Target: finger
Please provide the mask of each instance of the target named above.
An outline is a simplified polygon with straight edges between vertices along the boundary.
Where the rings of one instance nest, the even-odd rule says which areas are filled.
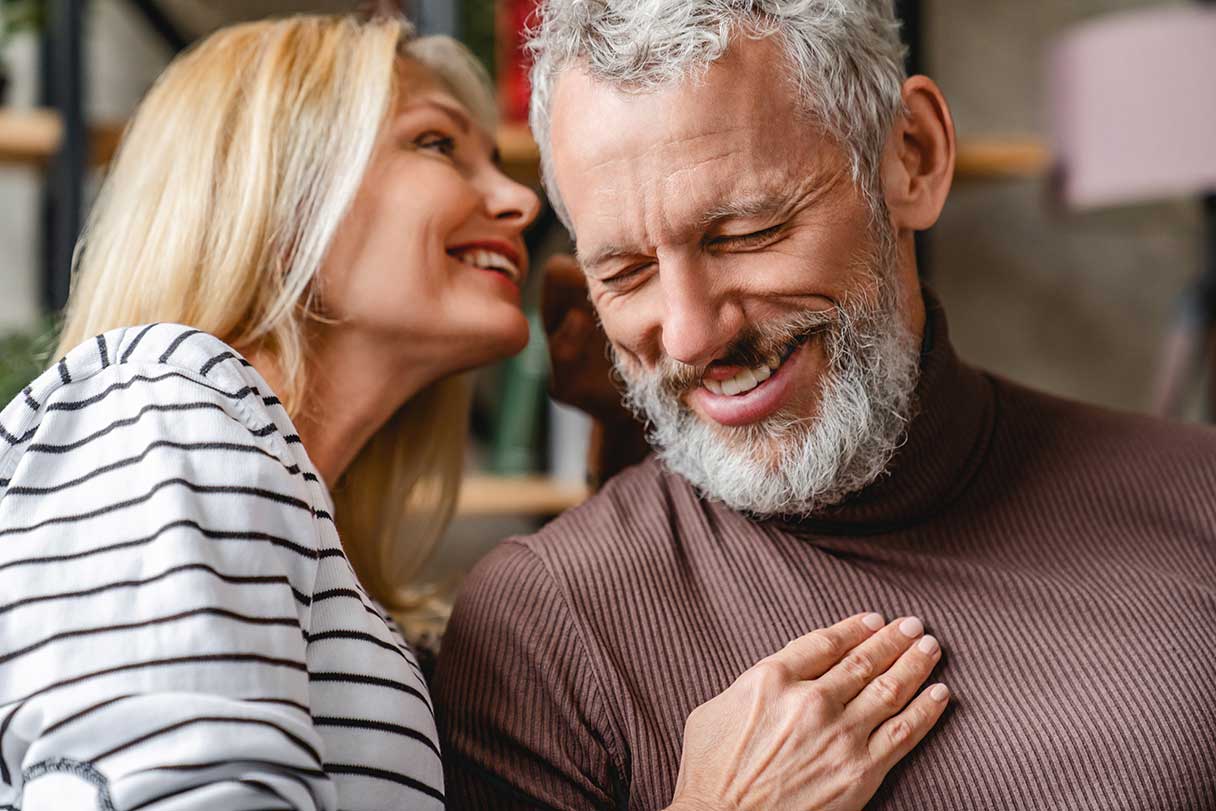
[[[945,684],[936,684],[922,692],[902,713],[885,722],[870,736],[869,745],[872,760],[887,769],[891,768],[917,745],[937,722],[947,706],[950,693]]]
[[[918,618],[908,617],[891,623],[851,651],[829,670],[817,679],[817,684],[828,697],[843,705],[852,701],[871,681],[884,672],[923,634],[923,625]]]
[[[940,644],[933,636],[923,636],[897,659],[889,669],[872,680],[846,708],[846,714],[871,730],[898,713],[905,707],[936,666],[941,656]]]
[[[558,327],[549,337],[548,343],[551,355],[555,363],[570,363],[580,358],[586,351],[588,340],[596,326],[589,314],[577,309],[568,311]]]
[[[855,615],[827,628],[817,630],[791,641],[781,650],[766,658],[789,669],[796,678],[804,680],[817,678],[838,662],[848,652],[875,634],[883,625],[883,618],[874,612]]]
[[[542,321],[547,332],[554,332],[567,312],[587,304],[587,290],[585,278],[575,258],[560,254],[552,257],[544,264],[542,298]]]

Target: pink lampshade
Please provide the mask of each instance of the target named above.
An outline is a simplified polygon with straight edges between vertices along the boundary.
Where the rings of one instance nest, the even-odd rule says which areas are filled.
[[[1078,27],[1058,43],[1052,54],[1049,75],[1053,150],[1062,172],[1064,201],[1073,206],[1088,207],[1150,200],[1216,191],[1216,6],[1176,6],[1116,14]]]

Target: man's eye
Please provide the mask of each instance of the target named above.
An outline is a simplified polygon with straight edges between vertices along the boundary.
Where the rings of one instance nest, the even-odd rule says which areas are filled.
[[[430,131],[419,136],[413,143],[420,149],[435,151],[447,157],[452,157],[456,150],[456,141],[451,137],[438,132]]]
[[[730,248],[745,248],[758,247],[765,244],[773,239],[781,229],[781,225],[746,234],[734,235],[723,235],[710,240],[711,245]]]
[[[611,275],[601,279],[601,284],[611,288],[620,288],[627,287],[639,277],[646,268],[650,267],[650,262],[629,267]]]

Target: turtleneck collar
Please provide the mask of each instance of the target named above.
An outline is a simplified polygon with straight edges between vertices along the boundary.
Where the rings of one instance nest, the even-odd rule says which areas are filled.
[[[883,476],[839,505],[827,508],[805,520],[774,519],[767,522],[794,533],[857,535],[875,534],[919,523],[946,509],[965,487],[983,461],[993,429],[995,416],[995,397],[991,382],[978,371],[960,362],[950,342],[945,313],[933,293],[925,290],[926,317],[920,376],[916,390],[914,415],[908,426],[906,441],[896,453]]]

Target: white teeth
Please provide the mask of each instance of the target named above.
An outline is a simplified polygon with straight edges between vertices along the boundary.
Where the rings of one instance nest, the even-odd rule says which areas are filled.
[[[520,273],[518,267],[506,256],[498,252],[477,248],[467,248],[452,254],[465,264],[483,269],[495,270],[503,272],[515,281],[519,281]]]
[[[748,392],[755,388],[772,376],[773,370],[763,364],[753,368],[744,369],[729,379],[718,381],[703,378],[702,385],[714,394],[731,396]]]

